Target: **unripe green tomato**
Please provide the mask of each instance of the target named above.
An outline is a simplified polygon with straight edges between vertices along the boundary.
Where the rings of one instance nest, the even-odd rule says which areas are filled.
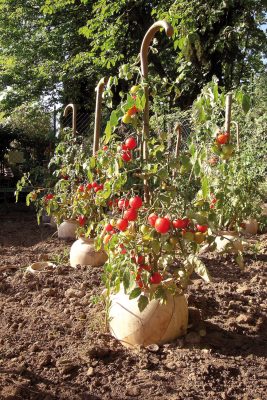
[[[184,239],[189,242],[193,242],[194,240],[194,236],[195,236],[193,232],[190,232],[188,231],[184,233],[183,236]]]
[[[131,94],[135,94],[140,88],[140,85],[135,85],[131,87],[130,92]]]
[[[166,242],[162,245],[162,249],[167,252],[169,252],[173,251],[174,247],[170,242]]]
[[[157,240],[153,240],[151,243],[151,247],[154,253],[157,254],[160,252],[160,248],[161,248],[160,244]]]
[[[204,234],[200,232],[196,232],[194,236],[194,239],[197,244],[201,244],[205,239],[205,235]]]
[[[172,236],[173,237],[169,237],[171,238],[169,239],[171,244],[174,246],[176,246],[177,245],[179,241],[178,237]]]
[[[149,234],[151,231],[151,229],[147,226],[143,224],[144,225],[141,225],[140,229],[141,233],[143,233],[145,235]]]
[[[231,154],[225,154],[221,153],[221,159],[223,160],[227,160],[231,158]]]
[[[222,146],[222,151],[224,155],[230,155],[232,154],[234,150],[234,146],[231,144],[226,144]]]

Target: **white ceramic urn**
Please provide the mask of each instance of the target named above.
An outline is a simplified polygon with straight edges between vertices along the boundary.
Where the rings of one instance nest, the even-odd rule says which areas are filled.
[[[169,342],[186,333],[188,322],[188,308],[187,301],[184,295],[177,295],[167,294],[167,301],[163,304],[158,300],[154,299],[148,303],[147,307],[140,313],[138,306],[138,298],[130,300],[128,295],[124,293],[123,287],[117,294],[111,296],[111,305],[109,313],[109,325],[111,334],[121,342],[124,346],[129,347],[140,345],[146,346],[150,344],[161,344]]]
[[[94,239],[86,238],[80,238],[74,242],[71,247],[70,252],[70,265],[75,268],[78,265],[85,265],[92,266],[96,267],[101,266],[106,262],[108,258],[106,252],[103,250],[96,251],[94,244]]]
[[[58,237],[59,239],[68,240],[75,240],[76,238],[76,230],[78,227],[78,222],[75,220],[64,220],[58,227]]]

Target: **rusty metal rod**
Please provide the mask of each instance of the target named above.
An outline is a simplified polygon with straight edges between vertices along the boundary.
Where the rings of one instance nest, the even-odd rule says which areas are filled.
[[[73,135],[75,135],[77,130],[77,108],[76,104],[70,103],[65,108],[63,114],[64,117],[66,117],[71,110],[72,112],[72,125]]]
[[[146,81],[148,77],[148,54],[150,45],[156,33],[162,28],[165,30],[167,36],[170,37],[173,35],[174,31],[172,26],[168,22],[164,21],[158,21],[153,24],[148,30],[145,35],[143,39],[140,52],[141,68],[141,72],[143,81]],[[148,154],[147,141],[149,134],[149,89],[147,85],[144,86],[144,92],[146,100],[143,117],[143,157],[144,163],[148,158]],[[149,194],[148,181],[144,179],[144,199],[147,204],[149,201]]]
[[[102,96],[104,88],[108,81],[108,77],[103,77],[99,82],[96,88],[96,97],[95,118],[94,132],[93,147],[93,155],[97,154],[96,153],[99,149],[100,134],[101,126],[101,121],[102,101]]]

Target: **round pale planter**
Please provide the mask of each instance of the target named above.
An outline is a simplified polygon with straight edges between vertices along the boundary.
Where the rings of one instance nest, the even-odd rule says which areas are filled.
[[[257,220],[250,218],[244,222],[245,226],[243,232],[246,234],[252,235],[256,235],[258,231],[258,224]]]
[[[75,268],[78,265],[82,265],[98,267],[103,265],[108,259],[106,252],[103,250],[96,251],[94,244],[94,239],[80,238],[74,242],[71,247],[70,252],[70,265]]]
[[[57,266],[52,263],[43,261],[45,262],[36,262],[27,267],[26,271],[34,274],[43,273],[50,273],[54,271],[56,267]]]
[[[221,231],[219,232],[218,233],[218,237],[216,237],[215,241],[217,248],[215,249],[219,252],[223,252],[227,251],[237,253],[238,251],[242,251],[244,250],[243,246],[242,241],[238,236],[238,233],[234,231]]]
[[[186,299],[184,295],[174,295],[168,294],[166,303],[162,304],[158,300],[154,299],[148,303],[147,307],[140,313],[138,306],[138,298],[130,300],[128,295],[124,293],[123,287],[117,294],[111,296],[111,305],[109,313],[109,323],[111,334],[121,342],[125,347],[132,347],[138,345],[146,346],[150,344],[161,344],[169,342],[186,333],[188,322],[188,307]]]
[[[75,220],[64,220],[58,227],[58,237],[59,239],[68,240],[72,240],[76,239],[76,230],[78,227],[78,222]]]

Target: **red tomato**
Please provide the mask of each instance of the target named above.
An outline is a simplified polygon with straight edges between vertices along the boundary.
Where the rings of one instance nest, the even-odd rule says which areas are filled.
[[[107,151],[108,150],[108,146],[106,145],[105,144],[102,148],[103,151]]]
[[[127,199],[120,199],[118,202],[118,208],[122,210],[123,209],[125,209],[129,207],[129,200]]]
[[[222,134],[218,135],[216,139],[217,143],[221,145],[226,144],[229,138],[229,136],[226,132],[225,134]]]
[[[121,157],[123,161],[128,162],[132,159],[131,153],[127,150],[128,151],[122,151]]]
[[[82,215],[78,217],[78,222],[80,226],[84,226],[86,222],[86,217]]]
[[[86,190],[88,190],[88,191],[92,189],[92,187],[93,187],[91,183],[88,183],[86,186]]]
[[[173,224],[174,228],[179,229],[184,229],[190,224],[190,220],[187,218],[183,218],[185,219],[178,219],[173,221]]]
[[[104,229],[105,229],[106,232],[111,232],[113,229],[113,227],[110,223],[106,225]]]
[[[145,260],[145,257],[143,255],[139,255],[135,257],[135,259],[136,263],[140,265],[141,263],[142,265]]]
[[[78,188],[79,193],[80,192],[84,192],[84,185],[80,185]]]
[[[201,225],[197,224],[196,227],[199,232],[204,233],[208,230],[208,225]]]
[[[142,201],[141,197],[137,196],[133,197],[132,197],[129,202],[129,203],[132,208],[139,209],[142,205]]]
[[[96,193],[101,190],[103,190],[103,184],[99,184],[98,187],[95,187],[94,190]]]
[[[136,148],[137,147],[137,143],[135,139],[132,137],[128,137],[130,138],[126,139],[125,144],[128,150],[132,150]]]
[[[144,270],[150,272],[152,269],[153,268],[149,265],[140,265],[140,267],[138,269],[139,272],[143,272],[141,271]]]
[[[54,195],[50,193],[45,196],[45,200],[50,200],[54,198]]]
[[[128,220],[124,219],[118,219],[117,222],[116,227],[117,225],[117,228],[121,231],[125,231],[127,229],[128,225]]]
[[[134,115],[135,114],[139,111],[135,105],[133,106],[127,111],[127,115],[130,116]]]
[[[158,216],[154,213],[153,213],[149,215],[148,220],[149,224],[153,227],[155,226],[155,223],[158,218]]]
[[[137,219],[138,215],[137,210],[133,208],[129,208],[131,209],[126,210],[123,215],[123,218],[129,221],[135,221]]]
[[[162,276],[159,272],[155,272],[151,275],[150,280],[150,282],[153,284],[159,284],[162,280]]]
[[[121,150],[123,150],[127,151],[128,149],[127,145],[123,143],[121,146]]]
[[[141,275],[139,272],[136,276],[136,281],[139,287],[142,288],[144,287],[143,281],[142,280]]]
[[[164,234],[168,232],[170,228],[170,220],[168,218],[164,217],[162,218],[160,217],[156,219],[154,228],[155,226],[156,231],[162,234]]]

